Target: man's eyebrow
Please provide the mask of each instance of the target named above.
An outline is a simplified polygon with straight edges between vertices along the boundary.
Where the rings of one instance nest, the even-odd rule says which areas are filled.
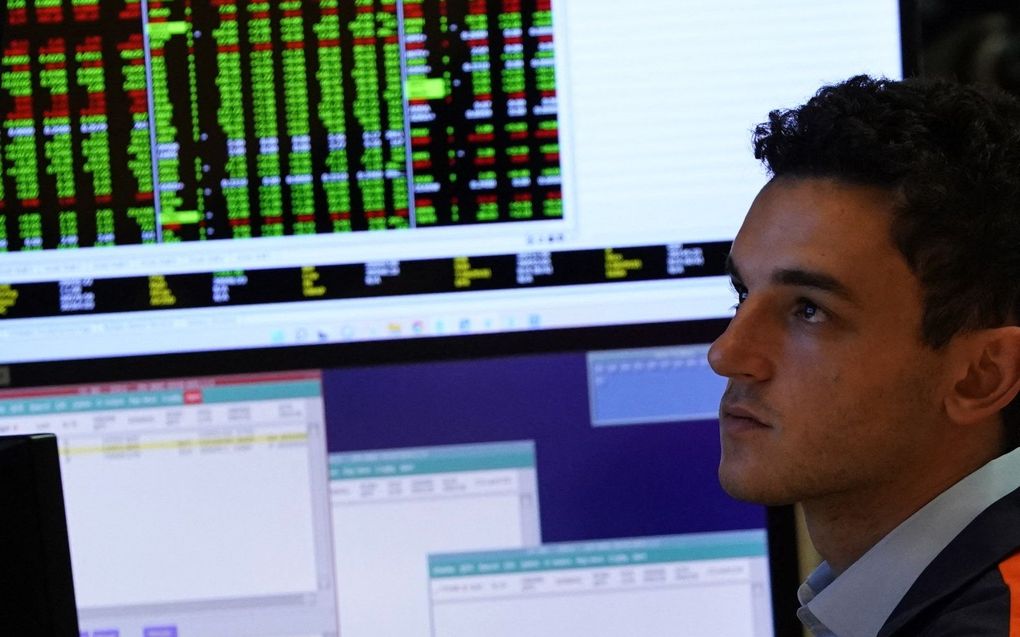
[[[771,279],[774,284],[792,286],[814,288],[840,297],[851,302],[855,302],[856,298],[849,288],[833,276],[821,272],[799,269],[780,269],[773,272]]]
[[[814,288],[818,290],[833,294],[851,302],[856,302],[856,297],[849,288],[833,276],[820,272],[795,268],[775,270],[771,277],[772,283],[778,285]],[[727,255],[725,266],[725,271],[735,283],[743,282],[736,264],[731,255]]]

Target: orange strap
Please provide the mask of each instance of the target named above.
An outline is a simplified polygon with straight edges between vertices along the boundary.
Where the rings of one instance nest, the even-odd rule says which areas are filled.
[[[1020,552],[1014,554],[999,564],[999,570],[1005,583],[1010,590],[1009,637],[1020,637]]]

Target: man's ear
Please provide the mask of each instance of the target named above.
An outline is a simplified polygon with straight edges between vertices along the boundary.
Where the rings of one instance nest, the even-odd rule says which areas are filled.
[[[946,396],[945,405],[947,414],[953,422],[966,425],[978,424],[996,416],[1020,394],[1020,326],[1006,326],[981,330],[961,336],[953,364],[956,373],[953,384]]]

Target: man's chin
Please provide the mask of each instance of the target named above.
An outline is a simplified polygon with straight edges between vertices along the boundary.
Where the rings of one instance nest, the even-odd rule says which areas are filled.
[[[770,506],[776,506],[792,504],[795,499],[784,493],[785,491],[768,479],[767,474],[763,476],[756,475],[752,472],[737,470],[722,464],[719,469],[719,482],[726,493],[735,499],[752,503]]]

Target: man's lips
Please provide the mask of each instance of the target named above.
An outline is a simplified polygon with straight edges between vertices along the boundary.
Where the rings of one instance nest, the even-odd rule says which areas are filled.
[[[731,405],[723,404],[720,410],[720,421],[723,427],[727,429],[743,429],[770,428],[770,426],[764,421],[753,411],[745,407],[738,405]]]

